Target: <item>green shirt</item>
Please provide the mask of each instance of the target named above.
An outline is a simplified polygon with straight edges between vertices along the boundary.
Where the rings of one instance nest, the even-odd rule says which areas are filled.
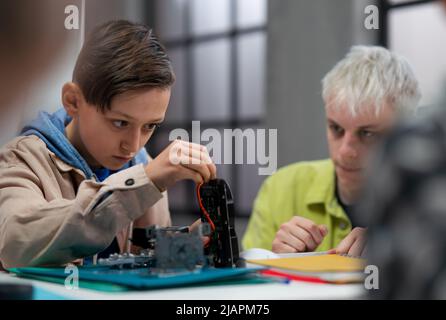
[[[265,180],[255,200],[252,214],[245,234],[242,243],[244,249],[259,248],[272,249],[272,243],[278,230],[282,224],[289,221],[293,216],[297,215],[311,220],[317,224],[325,224],[328,228],[328,233],[316,251],[325,251],[336,247],[350,232],[352,228],[350,220],[336,199],[335,190],[335,175],[334,166],[331,160],[318,160],[320,161],[301,162],[284,167]]]

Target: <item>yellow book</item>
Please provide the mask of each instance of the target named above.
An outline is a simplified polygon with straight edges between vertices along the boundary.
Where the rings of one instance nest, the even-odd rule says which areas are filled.
[[[246,259],[249,264],[261,265],[269,268],[274,271],[278,271],[284,274],[311,277],[315,277],[330,283],[344,284],[347,283],[359,283],[364,281],[364,269],[366,265],[365,259],[355,258],[340,255],[320,253],[308,254],[295,254],[294,256],[278,257],[274,257],[266,259]]]
[[[310,255],[298,257],[293,257],[273,259],[260,259],[248,260],[248,262],[274,268],[286,269],[292,271],[308,272],[312,273],[317,272],[364,272],[365,260],[358,258],[354,258],[333,254],[325,254],[323,255]]]

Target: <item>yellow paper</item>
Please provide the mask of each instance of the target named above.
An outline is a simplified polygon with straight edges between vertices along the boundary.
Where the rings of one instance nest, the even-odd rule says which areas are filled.
[[[258,260],[248,260],[248,262],[274,268],[287,269],[287,270],[305,272],[354,272],[363,271],[366,264],[364,259],[354,258],[333,254],[327,255],[322,255],[308,256],[285,258]]]

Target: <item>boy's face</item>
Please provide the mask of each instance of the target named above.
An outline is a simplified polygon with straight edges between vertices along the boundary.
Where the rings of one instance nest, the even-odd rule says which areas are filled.
[[[374,112],[369,108],[354,117],[350,113],[346,107],[332,108],[329,103],[326,107],[327,125],[327,137],[330,155],[335,167],[337,183],[341,196],[347,196],[348,200],[352,200],[360,190],[363,181],[366,162],[371,149],[390,128],[394,121],[396,113],[394,109],[385,105],[377,117]]]
[[[70,140],[86,160],[91,167],[103,167],[113,170],[119,169],[137,154],[140,149],[146,144],[156,128],[164,119],[170,97],[170,89],[142,89],[123,93],[113,98],[110,107],[103,112],[98,110],[96,106],[87,103],[82,99],[73,115],[69,113],[74,120],[67,126],[67,134]]]

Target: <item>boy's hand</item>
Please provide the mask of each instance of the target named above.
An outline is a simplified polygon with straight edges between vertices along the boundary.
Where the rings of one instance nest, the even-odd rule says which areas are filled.
[[[200,218],[198,219],[192,223],[189,227],[189,232],[192,232],[196,230],[201,224],[201,220]]]
[[[180,180],[190,179],[199,184],[216,178],[216,168],[209,155],[206,148],[201,145],[180,140],[175,140],[153,160],[148,163],[145,170],[147,175],[162,192]]]
[[[272,251],[276,253],[290,253],[312,251],[316,249],[328,233],[328,228],[324,225],[317,225],[311,220],[299,216],[295,216],[288,222],[282,224],[272,244]]]
[[[336,253],[337,254],[347,254],[353,256],[361,256],[364,250],[366,242],[366,228],[356,227],[341,241],[337,248],[329,250],[328,253],[332,254]]]
[[[189,232],[193,232],[195,230],[200,226],[202,222],[201,219],[197,219],[193,224],[189,226]],[[207,245],[210,240],[210,238],[209,236],[205,236],[201,238],[203,243],[203,245]]]

